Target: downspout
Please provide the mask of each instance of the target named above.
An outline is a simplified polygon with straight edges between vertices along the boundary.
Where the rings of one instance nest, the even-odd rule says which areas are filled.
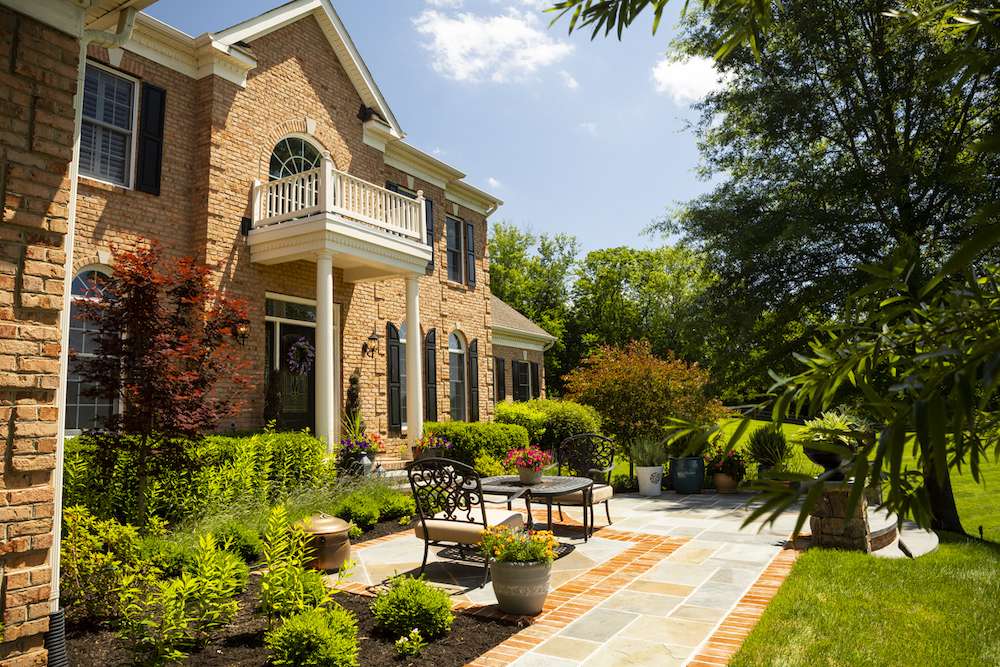
[[[77,89],[74,98],[74,123],[72,156],[69,169],[70,189],[67,211],[67,230],[65,238],[64,288],[62,310],[60,320],[60,343],[59,384],[56,391],[57,417],[56,459],[52,477],[53,491],[53,540],[49,555],[51,573],[50,596],[50,628],[45,638],[49,654],[49,665],[68,665],[65,650],[65,622],[64,613],[59,604],[60,590],[60,559],[65,442],[66,380],[68,372],[69,334],[78,184],[80,144],[87,48],[90,43],[107,48],[120,48],[131,38],[137,10],[130,6],[119,13],[116,32],[87,30],[81,31],[77,75]]]

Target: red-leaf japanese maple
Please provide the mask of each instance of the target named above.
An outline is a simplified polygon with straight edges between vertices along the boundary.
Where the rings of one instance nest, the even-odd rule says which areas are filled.
[[[75,357],[75,367],[83,382],[92,385],[89,394],[117,401],[118,408],[103,426],[102,448],[107,455],[129,451],[137,467],[136,511],[141,524],[146,518],[146,495],[150,474],[160,466],[190,465],[184,442],[216,427],[220,420],[236,411],[234,399],[248,382],[233,345],[238,328],[248,320],[244,303],[228,298],[209,284],[209,268],[189,258],[163,262],[159,246],[153,245],[139,249],[115,253],[114,271],[94,292],[94,298],[79,301],[80,317],[89,320],[95,328],[96,355]]]

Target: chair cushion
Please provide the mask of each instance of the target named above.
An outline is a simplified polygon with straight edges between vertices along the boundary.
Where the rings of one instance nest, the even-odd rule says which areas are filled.
[[[553,503],[557,504],[573,506],[581,506],[583,503],[583,490],[574,492],[553,498]],[[606,501],[613,497],[613,490],[611,486],[603,484],[594,484],[593,489],[593,502],[594,504]]]
[[[482,524],[448,520],[446,514],[442,512],[435,515],[435,519],[426,520],[426,538],[423,523],[419,521],[414,528],[416,537],[430,541],[453,542],[461,544],[479,544],[484,527]],[[492,509],[486,508],[486,523],[491,527],[505,525],[514,530],[523,527],[523,520],[520,513],[501,509]]]

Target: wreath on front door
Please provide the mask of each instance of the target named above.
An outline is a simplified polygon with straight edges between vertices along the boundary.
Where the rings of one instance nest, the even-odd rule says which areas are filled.
[[[315,348],[306,338],[300,337],[297,341],[290,346],[287,356],[287,363],[289,372],[293,375],[303,375],[307,374],[312,370],[315,358]]]

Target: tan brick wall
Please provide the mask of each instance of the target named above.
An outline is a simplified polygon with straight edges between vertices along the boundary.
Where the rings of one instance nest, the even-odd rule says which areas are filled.
[[[47,552],[52,543],[53,491],[51,482],[55,458],[57,425],[56,390],[59,382],[60,314],[62,305],[64,252],[74,116],[72,101],[76,88],[78,41],[6,8],[0,6],[0,196],[4,202],[0,230],[0,424],[4,460],[0,480],[0,590],[4,628],[0,649],[0,666],[45,665],[42,632],[47,631],[51,574]]]
[[[265,291],[307,298],[315,298],[315,263],[302,261],[271,266],[253,264],[239,224],[249,215],[253,180],[266,180],[270,153],[277,141],[290,133],[306,133],[306,116],[315,122],[314,140],[329,152],[338,168],[381,186],[387,179],[407,185],[405,174],[384,165],[382,153],[363,143],[363,126],[356,114],[362,102],[314,18],[308,17],[249,43],[259,65],[251,71],[245,88],[213,76],[196,81],[126,51],[119,70],[167,89],[167,101],[162,192],[160,197],[82,179],[76,268],[94,262],[102,250],[133,244],[140,237],[158,241],[175,254],[194,254],[217,268],[217,283],[229,294],[244,299],[249,307],[252,329],[243,351],[250,364],[252,387],[234,423],[240,428],[261,426],[265,389]],[[453,210],[442,189],[416,179],[413,185],[434,201],[436,228],[434,272],[420,279],[421,317],[425,331],[434,327],[438,333],[438,417],[449,418],[447,338],[457,325],[469,341],[479,340],[480,372],[480,419],[492,419],[493,393],[492,349],[489,331],[489,283],[485,216],[460,207],[456,215],[476,224],[477,285],[475,290],[448,282],[445,264],[445,215]],[[360,349],[374,328],[383,338],[387,320],[399,325],[405,317],[405,285],[403,279],[353,285],[343,281],[342,271],[336,269],[334,298],[341,311],[341,396],[346,395],[347,381],[354,368],[362,371],[362,405],[367,424],[387,432],[386,364],[384,337],[376,358],[363,357]],[[106,63],[108,54],[103,49],[91,49],[90,57]]]
[[[512,401],[514,394],[514,386],[512,361],[527,361],[539,364],[540,396],[544,398],[546,394],[546,389],[544,373],[544,352],[529,350],[501,345],[493,345],[493,357],[505,360],[505,375],[506,401]]]

